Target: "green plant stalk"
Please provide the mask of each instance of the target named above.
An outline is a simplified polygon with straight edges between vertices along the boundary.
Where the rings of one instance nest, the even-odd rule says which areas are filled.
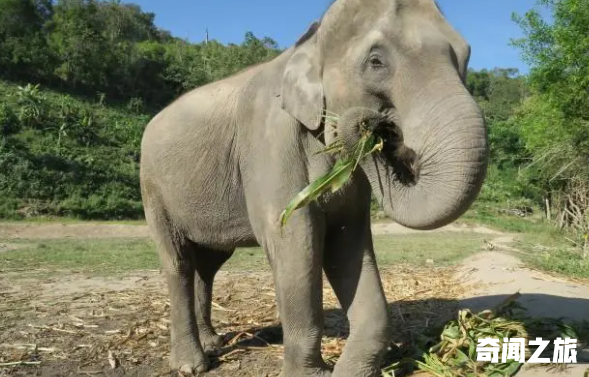
[[[373,153],[382,151],[384,145],[384,141],[372,132],[362,128],[362,136],[350,153],[346,153],[341,143],[334,143],[326,148],[320,153],[329,154],[339,154],[341,155],[334,165],[331,171],[310,184],[295,196],[281,214],[279,220],[282,228],[285,226],[289,218],[293,212],[308,205],[327,192],[335,193],[339,190],[349,181],[360,162],[362,160]]]
[[[559,336],[579,339],[582,345],[584,341],[580,335],[582,330],[553,319],[532,319],[526,316],[516,317],[512,313],[515,309],[526,311],[515,301],[519,296],[519,292],[510,297],[503,303],[493,310],[488,310],[475,314],[467,310],[460,311],[457,319],[446,324],[440,337],[440,342],[433,346],[426,352],[422,352],[419,359],[413,360],[412,364],[420,370],[427,372],[437,377],[455,376],[474,377],[495,377],[514,376],[523,365],[515,360],[509,360],[504,363],[493,364],[476,361],[476,340],[489,336],[498,339],[501,346],[503,338],[530,338],[530,330],[536,336],[540,335],[547,340],[554,339]],[[527,358],[531,354],[530,350],[527,346],[525,350]]]

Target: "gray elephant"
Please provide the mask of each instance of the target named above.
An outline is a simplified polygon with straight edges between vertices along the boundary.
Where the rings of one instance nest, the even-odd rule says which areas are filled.
[[[386,302],[374,256],[370,214],[371,192],[378,199],[388,217],[407,227],[424,231],[450,224],[465,212],[478,194],[486,174],[488,151],[486,126],[480,110],[464,85],[471,48],[446,21],[434,0],[337,0],[295,45],[271,61],[188,92],[154,117],[145,130],[142,145],[140,176],[146,218],[158,248],[171,299],[171,368],[198,374],[209,369],[207,352],[222,347],[222,339],[211,325],[211,299],[214,276],[238,247],[261,246],[266,252],[273,272],[279,313],[284,335],[283,377],[325,376],[380,376],[381,359],[391,339]],[[386,138],[385,149],[363,160],[346,187],[294,212],[283,229],[278,221],[282,212],[293,197],[314,180],[328,172],[335,163],[335,156],[318,153],[337,139],[348,145],[359,139],[359,123],[367,124]],[[332,371],[327,368],[320,351],[323,326],[322,297],[322,271],[326,275],[350,323],[350,334],[344,352]],[[324,114],[339,114],[341,118],[335,127],[327,126]]]

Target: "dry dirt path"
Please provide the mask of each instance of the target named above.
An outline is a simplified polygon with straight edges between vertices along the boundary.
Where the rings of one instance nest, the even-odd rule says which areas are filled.
[[[24,223],[0,222],[0,241],[14,239],[75,239],[86,238],[90,239],[103,238],[144,238],[149,237],[149,231],[147,226],[143,225],[112,224],[96,223]]]
[[[479,311],[494,307],[518,291],[521,296],[517,301],[527,309],[530,316],[556,318],[575,321],[589,320],[589,282],[574,282],[564,278],[555,277],[529,268],[519,259],[508,253],[519,251],[512,246],[513,236],[480,226],[476,227],[468,226],[451,225],[433,232],[475,232],[489,235],[489,244],[493,245],[493,252],[480,252],[464,260],[459,267],[455,277],[469,287],[481,287],[468,289],[462,296],[459,307]],[[517,374],[522,377],[543,377],[547,376],[560,377],[583,377],[589,369],[589,348],[579,351],[578,360],[580,364],[571,366],[564,371],[557,372],[526,366]],[[396,224],[383,223],[373,225],[375,234],[402,234],[415,233]]]
[[[112,224],[96,223],[22,223],[0,222],[0,242],[9,240],[28,239],[42,239],[46,240],[55,239],[78,239],[82,238],[97,239],[104,238],[108,239],[125,238],[145,238],[150,236],[148,227],[144,225]],[[404,234],[425,233],[408,229],[394,223],[386,222],[379,222],[372,225],[374,234]],[[496,235],[502,234],[484,227],[460,225],[453,224],[430,232],[472,232]]]
[[[459,306],[476,311],[480,311],[494,307],[516,292],[520,293],[519,303],[527,309],[530,316],[539,317],[559,318],[575,321],[589,320],[589,285],[551,276],[528,268],[518,258],[500,251],[510,247],[500,243],[508,238],[504,236],[494,240],[498,250],[497,252],[483,252],[468,258],[461,264],[459,272],[463,277],[465,273],[470,272],[469,277],[464,283],[481,287],[469,290],[463,297]],[[522,377],[562,377],[566,376],[575,377],[583,377],[585,372],[589,370],[589,348],[579,351],[577,365],[572,365],[565,371],[555,372],[540,368],[531,368],[528,364],[517,374]]]

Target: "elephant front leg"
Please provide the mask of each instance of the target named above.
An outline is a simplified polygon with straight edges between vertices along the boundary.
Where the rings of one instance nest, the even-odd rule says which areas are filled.
[[[284,360],[281,377],[327,377],[331,375],[321,356],[321,342],[323,327],[322,285],[322,256],[323,234],[309,223],[305,224],[306,220],[297,214],[292,217],[284,231],[285,236],[276,236],[264,243],[273,271],[276,290],[277,303],[284,336]]]
[[[333,377],[374,377],[381,376],[381,363],[382,357],[390,342],[390,330],[387,304],[380,279],[373,249],[369,220],[367,218],[360,227],[357,223],[338,226],[337,230],[328,235],[324,263],[326,275],[350,323],[350,334],[343,352],[334,369]]]

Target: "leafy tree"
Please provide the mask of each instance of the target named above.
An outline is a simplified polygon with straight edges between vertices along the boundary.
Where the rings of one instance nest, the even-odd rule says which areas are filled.
[[[52,15],[52,4],[50,0],[0,0],[0,69],[5,77],[19,78],[28,77],[37,79],[46,74],[45,70],[51,58],[48,53],[43,29],[46,22]]]
[[[489,100],[490,85],[491,77],[489,72],[485,69],[480,71],[476,71],[472,69],[469,69],[467,77],[467,87],[470,93],[480,102]]]
[[[504,171],[506,180],[513,181],[513,170],[529,158],[520,137],[518,125],[510,120],[520,106],[526,94],[525,82],[517,69],[506,69],[496,68],[492,70],[484,69],[480,71],[470,70],[467,79],[467,87],[472,95],[476,98],[484,113],[490,130],[491,161],[496,169],[496,179],[500,179]]]
[[[514,17],[525,33],[525,37],[513,43],[521,49],[525,59],[532,65],[529,82],[534,97],[526,106],[520,118],[524,137],[529,148],[539,154],[546,153],[549,148],[559,145],[558,154],[564,154],[568,149],[571,153],[566,157],[570,163],[579,162],[571,165],[581,169],[588,167],[589,149],[589,66],[589,0],[540,0],[539,4],[548,8],[552,13],[554,21],[551,25],[543,19],[538,10],[532,10],[524,15]],[[551,170],[563,168],[554,165]]]
[[[470,70],[467,79],[467,87],[472,95],[475,97],[485,112],[486,117],[490,122],[501,121],[505,121],[512,115],[514,110],[520,105],[522,100],[525,95],[525,83],[517,69],[506,69],[496,68],[490,71],[485,69],[478,71]]]
[[[0,0],[0,73],[4,79],[18,81],[18,85],[0,82],[0,197],[0,217],[51,215],[106,219],[141,217],[142,211],[138,178],[138,169],[141,135],[146,124],[154,113],[186,91],[233,74],[249,66],[270,59],[279,53],[276,43],[268,38],[259,39],[247,32],[242,44],[224,45],[215,41],[197,44],[172,37],[170,33],[155,26],[153,14],[144,12],[137,6],[116,1],[74,0]],[[60,91],[40,89],[37,83]]]
[[[105,86],[107,79],[105,74],[109,59],[105,59],[105,51],[110,51],[107,39],[101,33],[103,27],[99,13],[100,9],[97,2],[93,0],[60,0],[54,7],[55,13],[49,24],[51,31],[49,38],[49,46],[59,59],[59,64],[56,69],[55,74],[67,85],[75,89],[79,87],[93,87],[100,90]]]
[[[114,43],[121,40],[131,42],[154,41],[161,41],[166,39],[163,34],[159,33],[158,28],[154,25],[155,14],[143,12],[139,6],[134,4],[127,4],[123,3],[119,0],[110,0],[110,1],[99,3],[101,22],[104,26],[103,33],[108,40]]]
[[[513,42],[520,49],[524,58],[532,67],[528,80],[532,96],[525,104],[517,118],[526,147],[534,157],[534,163],[542,179],[541,183],[547,197],[552,197],[561,214],[561,225],[574,225],[576,230],[589,233],[589,157],[589,72],[589,0],[539,0],[538,4],[552,14],[552,22],[545,21],[537,8],[522,15],[514,15],[514,19],[522,28],[525,37]]]

